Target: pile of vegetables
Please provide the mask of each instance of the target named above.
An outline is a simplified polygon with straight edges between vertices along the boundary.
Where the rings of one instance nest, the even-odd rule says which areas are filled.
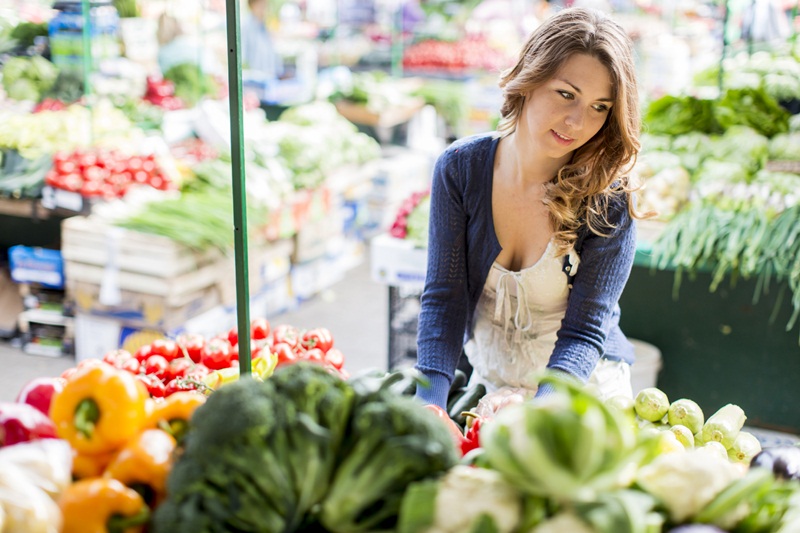
[[[134,128],[123,112],[115,108],[109,100],[100,100],[91,109],[78,104],[73,104],[61,111],[44,111],[32,114],[21,114],[14,112],[0,110],[0,149],[15,149],[25,158],[34,160],[44,155],[52,155],[58,152],[69,152],[76,149],[99,148],[128,150],[131,145],[136,146],[143,137],[142,131]]]
[[[726,90],[718,101],[702,100],[689,96],[667,96],[650,104],[645,118],[647,134],[643,137],[643,152],[636,171],[645,184],[641,196],[643,208],[660,211],[661,220],[669,221],[653,245],[653,266],[675,268],[675,295],[684,276],[704,269],[712,272],[711,291],[716,290],[725,278],[757,279],[754,303],[769,288],[770,280],[786,281],[792,294],[793,313],[786,325],[786,331],[792,330],[800,312],[800,264],[797,259],[800,245],[794,237],[800,214],[797,191],[800,175],[773,169],[778,168],[797,169],[791,165],[799,156],[797,134],[787,112],[762,88],[732,88]],[[774,162],[783,162],[783,167],[775,167]]]
[[[281,368],[267,381],[241,380],[215,392],[193,417],[183,451],[177,459],[167,484],[167,500],[157,508],[152,526],[153,532],[268,531],[276,532],[309,531],[349,532],[391,530],[394,526],[407,485],[442,473],[456,464],[456,451],[445,425],[413,399],[401,397],[364,380],[343,381],[316,365],[298,364]]]
[[[46,155],[40,157],[35,160],[26,159],[15,150],[4,150],[0,154],[0,195],[13,198],[37,198],[41,196],[45,175],[52,167],[52,159]]]
[[[279,120],[268,124],[263,136],[278,145],[277,157],[292,173],[292,180],[295,190],[315,188],[321,184],[332,171],[338,170],[348,165],[358,165],[380,157],[380,144],[367,134],[359,132],[356,126],[340,115],[333,104],[320,101],[288,109],[281,114]]]
[[[218,95],[220,91],[220,86],[212,76],[202,71],[199,65],[191,63],[182,63],[170,67],[163,75],[165,80],[171,82],[174,87],[174,96],[178,101],[189,107],[193,107],[203,98],[209,96],[214,97]]]
[[[505,54],[491,47],[484,38],[476,37],[470,37],[455,41],[444,41],[428,39],[412,44],[403,50],[403,68],[411,70],[431,70],[457,74],[461,74],[476,70],[485,70],[492,71],[502,68],[509,63]]]
[[[87,198],[102,197],[107,199],[124,197],[130,188],[135,185],[146,185],[159,190],[174,190],[177,186],[160,167],[154,155],[142,156],[132,156],[115,151],[85,150],[77,150],[70,153],[58,152],[53,157],[53,167],[45,175],[45,183],[52,187],[78,193]]]
[[[370,71],[366,72],[354,73],[347,83],[340,83],[329,99],[333,102],[343,100],[364,106],[369,110],[377,114],[394,107],[407,107],[415,105],[417,100],[412,94],[412,90],[408,85],[384,72],[380,71]]]
[[[418,247],[426,247],[428,240],[428,226],[430,211],[430,191],[425,190],[412,193],[408,198],[403,201],[391,226],[389,231],[390,235],[396,238],[408,240]]]
[[[4,63],[2,69],[2,81],[4,89],[9,98],[16,100],[29,100],[37,103],[51,88],[55,83],[58,72],[56,67],[49,61],[40,56],[36,55],[29,57],[13,57]]]
[[[658,533],[791,532],[799,526],[800,484],[777,465],[791,459],[796,473],[800,449],[794,446],[760,452],[749,461],[726,449],[722,443],[739,438],[744,417],[734,406],[726,406],[706,420],[692,402],[683,399],[670,403],[655,388],[624,404],[617,398],[604,403],[583,387],[555,375],[544,378],[557,392],[533,402],[513,404],[500,410],[495,417],[483,420],[479,435],[479,447],[465,455],[461,463],[440,477],[410,485],[401,508],[398,533],[485,531],[516,533]],[[690,434],[690,426],[712,444],[686,448],[674,435]],[[665,420],[661,431],[647,419]],[[651,427],[639,428],[645,420]]]

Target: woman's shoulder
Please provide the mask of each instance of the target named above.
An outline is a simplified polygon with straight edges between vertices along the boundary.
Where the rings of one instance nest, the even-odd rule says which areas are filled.
[[[484,162],[498,136],[493,132],[472,135],[458,139],[451,143],[444,151],[440,157],[450,160],[456,158],[460,161],[468,161],[472,160]]]

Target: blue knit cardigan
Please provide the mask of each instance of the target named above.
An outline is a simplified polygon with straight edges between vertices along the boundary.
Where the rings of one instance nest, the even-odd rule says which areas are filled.
[[[496,134],[481,134],[456,141],[441,154],[435,163],[431,193],[427,275],[422,296],[418,330],[418,357],[416,367],[430,382],[430,387],[418,389],[417,395],[422,401],[444,407],[456,367],[464,344],[471,336],[475,310],[491,266],[501,250],[494,227],[491,203],[494,160],[499,138]],[[604,232],[609,235],[601,238],[584,227],[574,247],[581,258],[575,275],[571,275],[572,266],[566,256],[563,269],[571,286],[567,309],[547,368],[562,370],[586,383],[600,357],[633,363],[633,348],[619,328],[619,299],[631,271],[636,243],[635,226],[627,210],[625,197],[620,196],[609,204],[608,220],[614,227]]]

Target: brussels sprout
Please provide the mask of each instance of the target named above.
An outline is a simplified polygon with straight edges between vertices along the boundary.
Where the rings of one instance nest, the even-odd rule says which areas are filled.
[[[704,415],[702,410],[697,403],[689,399],[680,399],[673,402],[670,406],[667,413],[669,424],[674,426],[679,424],[686,427],[694,434],[700,431],[705,421]]]
[[[636,413],[640,418],[653,422],[660,421],[668,412],[670,405],[667,395],[659,389],[654,387],[642,389],[636,396],[634,406]]]

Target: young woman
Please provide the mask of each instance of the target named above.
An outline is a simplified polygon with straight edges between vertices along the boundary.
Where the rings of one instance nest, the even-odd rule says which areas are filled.
[[[537,375],[545,368],[561,371],[583,382],[593,382],[603,397],[631,393],[630,377],[633,349],[619,328],[619,298],[630,273],[635,250],[635,231],[629,184],[625,174],[638,152],[639,110],[631,42],[622,28],[601,12],[573,7],[556,13],[533,32],[521,50],[517,64],[500,75],[504,98],[498,131],[456,141],[438,158],[433,175],[429,238],[428,267],[419,322],[417,368],[428,378],[430,387],[417,389],[419,399],[443,407],[463,348],[474,370],[471,382],[483,382],[489,391],[505,386],[537,391]],[[549,393],[544,386],[536,394]]]

